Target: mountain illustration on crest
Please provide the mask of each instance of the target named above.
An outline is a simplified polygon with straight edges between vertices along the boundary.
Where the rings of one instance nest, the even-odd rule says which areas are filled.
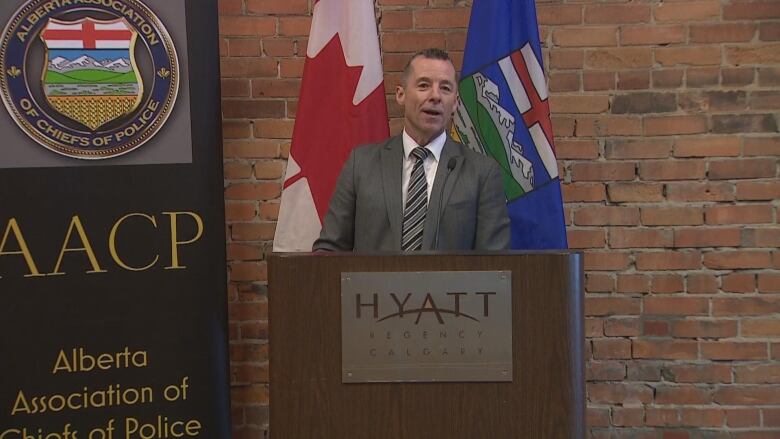
[[[121,57],[116,59],[108,59],[99,61],[87,55],[83,55],[73,60],[69,60],[63,57],[58,56],[49,60],[48,69],[60,73],[64,73],[76,70],[95,69],[106,70],[119,73],[124,73],[132,71],[132,67],[129,59]]]

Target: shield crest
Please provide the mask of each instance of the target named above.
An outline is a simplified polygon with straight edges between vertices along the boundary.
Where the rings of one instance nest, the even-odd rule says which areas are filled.
[[[108,21],[102,21],[87,17],[74,21],[66,21],[50,18],[40,34],[46,48],[46,65],[43,72],[42,81],[44,95],[53,109],[65,116],[84,125],[93,131],[108,123],[134,111],[140,103],[143,93],[143,84],[135,62],[134,50],[137,34],[124,18]]]

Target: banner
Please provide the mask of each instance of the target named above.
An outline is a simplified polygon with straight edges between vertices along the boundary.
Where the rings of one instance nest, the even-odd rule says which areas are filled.
[[[0,4],[0,86],[3,104],[0,110],[0,360],[0,434],[3,439],[218,438],[230,438],[225,255],[216,0],[7,0]]]
[[[516,249],[566,249],[567,244],[560,184],[549,108],[547,84],[544,76],[534,0],[475,0],[472,9],[459,87],[460,101],[454,120],[453,136],[476,151],[493,156],[504,171],[504,183],[511,223],[511,248]]]
[[[296,118],[274,243],[274,252],[301,251],[308,252],[321,230],[321,225],[343,164],[354,147],[383,140],[389,136],[388,119],[373,0],[320,0],[315,3]]]

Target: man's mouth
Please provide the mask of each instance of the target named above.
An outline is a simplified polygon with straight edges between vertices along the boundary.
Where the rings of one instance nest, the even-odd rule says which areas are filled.
[[[433,116],[439,116],[443,113],[441,111],[433,109],[423,109],[422,112],[428,115]]]

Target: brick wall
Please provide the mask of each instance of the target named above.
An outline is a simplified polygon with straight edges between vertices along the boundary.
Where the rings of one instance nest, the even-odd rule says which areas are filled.
[[[780,438],[780,229],[777,225],[780,185],[778,178],[780,91],[780,0],[727,0],[604,2],[584,1],[537,3],[550,86],[556,145],[563,178],[570,246],[586,252],[587,420],[591,438]],[[225,148],[225,190],[230,281],[229,294],[233,415],[235,438],[263,438],[268,420],[267,272],[264,257],[270,250],[310,24],[310,0],[220,0],[220,36]],[[388,92],[392,90],[410,53],[427,46],[446,47],[460,64],[471,2],[447,0],[379,0],[377,7]],[[391,130],[398,133],[400,111],[390,104]]]

